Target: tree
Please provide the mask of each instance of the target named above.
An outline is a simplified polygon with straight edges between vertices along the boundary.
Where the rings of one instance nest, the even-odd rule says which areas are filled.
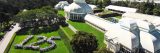
[[[89,4],[95,4],[95,0],[87,0],[85,1]]]
[[[5,2],[1,1],[0,2],[0,41],[2,39],[4,34],[6,34],[4,32],[9,30],[10,27],[12,23],[11,20],[14,15],[19,11],[18,8],[15,7]]]
[[[107,6],[111,4],[111,0],[94,0],[94,3],[97,5],[98,5],[99,8],[102,8]],[[92,0],[92,1],[93,1],[93,0]]]
[[[103,1],[102,0],[98,0],[97,3],[97,4],[99,8],[103,8],[103,3],[102,5]]]
[[[105,7],[111,4],[111,0],[103,0],[103,7]]]
[[[58,17],[56,13],[56,9],[55,11],[51,6],[45,6],[39,9],[34,9],[20,12],[14,17],[14,21],[19,23],[24,24],[21,26],[27,25],[28,26],[29,25],[31,27],[36,27],[45,25],[49,26],[47,25],[51,25],[57,22],[58,22]]]
[[[143,13],[145,13],[145,11],[147,8],[145,5],[147,4],[144,2],[142,2],[136,5],[137,9],[138,7],[138,12]]]
[[[10,23],[11,20],[14,15],[18,13],[19,9],[5,2],[0,1],[0,32],[5,31],[3,30],[7,30],[7,28],[9,28],[12,23]]]
[[[152,15],[153,14],[152,9],[153,8],[148,8],[145,10],[145,14],[149,14]]]
[[[39,9],[34,9],[20,12],[15,16],[13,20],[16,22],[20,23],[20,24],[22,28],[25,27],[23,28],[30,27],[34,27],[37,28],[35,27],[49,26],[51,27],[55,25],[61,25],[58,23],[63,23],[64,24],[66,19],[57,15],[57,10],[56,10],[50,6],[45,6]]]
[[[157,16],[160,16],[160,10],[159,6],[156,6],[153,10],[153,14]]]
[[[8,3],[13,5],[17,7],[19,7],[19,9],[30,9],[41,8],[43,6],[49,6],[47,5],[53,6],[58,3],[58,0],[7,0]]]
[[[111,4],[115,5],[120,6],[128,7],[128,3],[127,5],[128,1],[124,2],[126,1],[119,1]]]
[[[91,33],[84,32],[82,31],[78,31],[74,36],[74,37],[71,41],[72,48],[75,53],[93,53],[93,51],[97,49],[98,45],[96,37]]]
[[[137,8],[136,5],[139,5],[139,2],[131,2],[127,5],[132,8]]]
[[[145,3],[145,5],[147,9],[145,10],[145,14],[149,14],[152,15],[153,13],[154,5],[153,1],[151,4],[149,1],[149,0]]]

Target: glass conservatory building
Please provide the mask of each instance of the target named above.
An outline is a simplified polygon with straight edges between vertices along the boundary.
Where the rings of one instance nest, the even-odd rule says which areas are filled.
[[[84,19],[85,19],[86,22],[99,29],[105,32],[105,43],[107,44],[107,48],[115,53],[159,53],[160,51],[160,30],[157,29],[154,23],[147,22],[143,20],[139,19],[127,18],[128,17],[120,19],[118,23],[112,23],[105,20],[101,18],[100,18],[97,16],[89,14],[87,14]]]
[[[84,1],[86,0],[74,0],[74,2],[68,6],[65,6],[64,8],[66,15],[65,16],[67,19],[79,21],[84,20],[85,15],[87,14],[91,14],[92,12],[92,8]]]

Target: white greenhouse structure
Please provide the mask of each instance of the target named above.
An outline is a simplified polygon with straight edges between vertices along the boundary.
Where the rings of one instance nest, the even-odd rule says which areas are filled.
[[[110,5],[104,8],[107,10],[111,10],[115,12],[121,13],[134,12],[132,13],[137,12],[137,9],[136,8],[132,8],[120,6],[112,5]]]
[[[122,16],[122,18],[130,18],[142,20],[148,22],[152,23],[154,26],[159,27],[160,25],[160,17],[151,15],[144,14],[138,13],[124,13]]]
[[[74,0],[74,2],[68,6],[65,6],[64,8],[66,15],[65,17],[68,19],[73,20],[79,21],[83,21],[86,14],[91,14],[92,12],[93,14],[92,9],[85,1],[86,0]]]
[[[105,41],[107,45],[107,49],[108,47],[111,51],[116,52],[121,52],[119,53],[123,52],[126,53],[139,52],[144,53],[142,52],[147,53],[156,53],[160,52],[160,33],[157,29],[153,24],[139,19],[127,18],[123,18],[118,22],[120,23],[113,23],[103,19],[97,16],[89,14],[87,14],[84,19],[85,19],[86,22],[91,24],[96,27],[104,31],[105,33],[106,31],[105,36],[105,40],[107,41]]]
[[[64,7],[69,5],[70,4],[66,1],[60,1],[56,6],[55,4],[55,9],[64,9]]]
[[[131,22],[134,21],[136,22],[138,27],[139,27],[140,31],[140,42],[142,47],[145,53],[147,50],[149,52],[156,53],[160,52],[160,35],[159,37],[160,33],[159,30],[151,23],[141,20],[138,20],[130,18],[122,18],[120,21],[120,25],[127,28],[132,28],[130,27],[129,27]]]

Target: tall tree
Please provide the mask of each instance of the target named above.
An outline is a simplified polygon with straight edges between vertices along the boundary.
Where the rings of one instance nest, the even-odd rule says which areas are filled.
[[[19,9],[5,2],[1,1],[0,2],[0,33],[2,30],[3,32],[5,28],[10,26],[11,23],[8,22],[10,22],[12,17],[16,14],[18,14],[16,13],[20,10]]]
[[[61,23],[65,23],[65,18],[59,17],[57,14],[57,10],[56,10],[50,6],[45,6],[39,9],[34,9],[20,12],[15,16],[13,20],[16,22],[20,23],[21,27],[25,27],[23,28],[28,27],[33,27],[48,26],[52,26],[56,24],[59,25],[57,24],[62,25]]]
[[[19,7],[19,9],[30,9],[41,8],[43,6],[49,6],[47,5],[53,6],[58,3],[58,0],[7,0],[8,3],[13,5]]]
[[[17,15],[18,10],[19,12],[18,8],[15,7],[3,1],[0,1],[0,40],[1,40],[3,36],[5,31],[9,30],[10,27],[12,23],[10,22],[12,18],[16,13]]]
[[[157,16],[160,16],[160,7],[159,9],[160,6],[156,5],[158,6],[155,6],[154,10],[153,8],[153,14]]]
[[[93,51],[95,51],[98,46],[97,40],[95,36],[93,34],[81,31],[77,32],[74,36],[75,37],[71,40],[71,44],[74,52],[77,53],[93,53]]]

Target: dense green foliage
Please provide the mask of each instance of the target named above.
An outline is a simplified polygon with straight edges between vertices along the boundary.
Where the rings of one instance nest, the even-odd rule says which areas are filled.
[[[31,9],[40,8],[44,6],[49,6],[47,5],[53,6],[58,3],[58,0],[7,0],[8,3],[13,5],[19,8],[20,9]]]
[[[50,27],[60,24],[65,25],[66,23],[65,22],[65,18],[61,16],[58,16],[57,13],[58,13],[57,10],[54,9],[50,6],[45,6],[39,9],[28,10],[20,12],[14,17],[14,21],[20,23],[21,23],[21,27],[33,27],[48,26],[52,26]]]
[[[5,2],[0,1],[0,41],[1,39],[5,33],[4,32],[9,30],[9,29],[11,25],[12,24],[14,23],[12,22],[11,21],[12,17],[16,14],[17,14],[18,10],[19,12],[18,8],[11,5]]]
[[[0,30],[1,28],[0,32],[1,31],[6,27],[10,25],[9,21],[10,22],[11,21],[11,17],[17,13],[18,12],[17,8],[9,4],[8,4],[5,2],[0,1]]]
[[[52,18],[56,17],[56,9],[55,11],[52,7],[48,6],[44,6],[46,7],[43,7],[39,9],[28,10],[20,12],[16,15],[14,20],[17,22],[22,22],[31,20],[36,19],[47,19]],[[53,16],[54,17],[52,17],[52,16]]]
[[[0,41],[3,37],[4,33],[2,32],[0,32]]]
[[[152,2],[151,3],[149,2],[135,2],[123,1],[119,1],[111,4],[115,5],[122,6],[134,8],[137,8],[139,13],[142,13],[147,14],[160,16],[160,5]]]
[[[154,9],[153,10],[153,14],[157,16],[160,16],[160,5],[155,5]]]
[[[111,0],[87,0],[85,1],[89,4],[93,4],[96,5],[100,8],[105,7],[111,4]]]
[[[83,32],[84,31],[79,31],[73,36],[75,37],[71,40],[71,44],[74,52],[77,53],[93,53],[93,51],[95,51],[97,49],[98,45],[96,37],[91,33]]]

